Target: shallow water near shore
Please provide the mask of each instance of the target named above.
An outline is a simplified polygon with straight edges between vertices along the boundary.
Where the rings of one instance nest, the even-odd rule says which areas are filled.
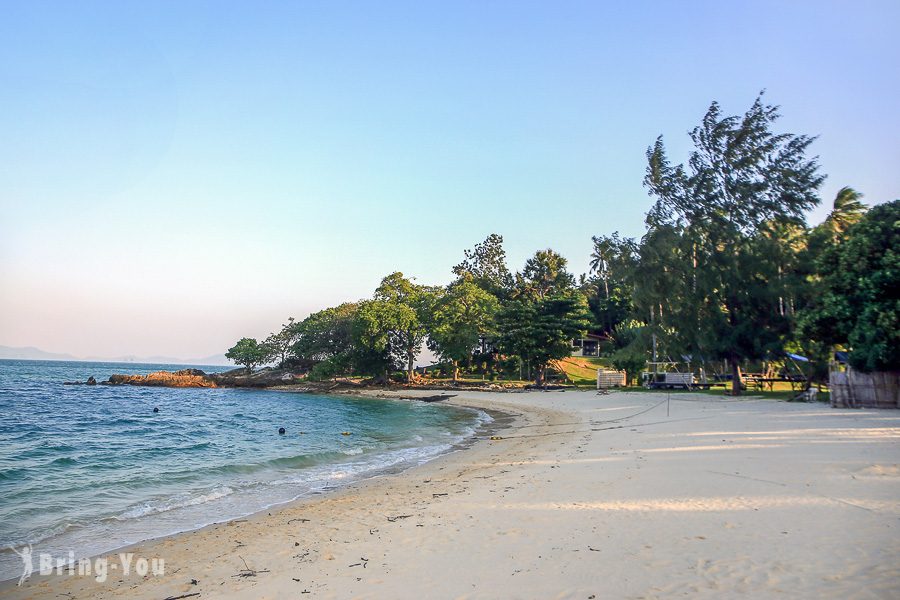
[[[59,558],[89,556],[148,539],[250,514],[264,508],[382,473],[416,465],[448,451],[470,437],[491,418],[481,411],[409,401],[232,389],[175,389],[122,386],[64,386],[63,381],[105,380],[111,373],[143,373],[184,368],[180,365],[164,365],[0,360],[0,512],[0,580],[19,576],[22,561],[10,548],[32,544],[34,554],[47,553]],[[209,372],[228,367],[200,367]]]

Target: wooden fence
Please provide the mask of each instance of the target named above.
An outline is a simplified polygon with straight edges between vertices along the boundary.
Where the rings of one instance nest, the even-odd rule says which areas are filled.
[[[625,387],[626,383],[626,373],[621,371],[598,369],[597,376],[597,389],[606,389],[614,387]]]
[[[848,367],[846,371],[831,370],[829,374],[829,385],[832,407],[851,408],[900,408],[900,371],[863,373]]]

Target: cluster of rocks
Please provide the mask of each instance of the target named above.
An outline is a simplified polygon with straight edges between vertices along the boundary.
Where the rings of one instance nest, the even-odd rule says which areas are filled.
[[[133,375],[113,374],[107,382],[112,385],[128,385],[170,387],[189,387],[212,388],[218,387],[217,382],[203,371],[198,369],[185,369],[173,372],[160,371],[144,375]]]
[[[164,371],[154,372],[146,375],[116,374],[111,375],[108,380],[99,382],[92,376],[84,382],[65,382],[65,385],[125,385],[159,387],[192,388],[242,387],[264,388],[291,384],[303,379],[305,375],[274,369],[265,369],[250,374],[244,369],[236,369],[220,373],[208,374],[199,369],[183,369],[174,372]]]

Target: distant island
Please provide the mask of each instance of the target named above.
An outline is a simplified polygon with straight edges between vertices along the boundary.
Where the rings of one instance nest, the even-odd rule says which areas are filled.
[[[227,358],[222,354],[213,355],[205,357],[187,359],[168,356],[142,356],[128,355],[113,357],[99,357],[95,356],[81,357],[66,353],[59,353],[49,352],[32,346],[22,347],[0,346],[0,359],[25,360],[68,361],[101,362],[126,362],[156,364],[192,365],[202,365],[217,366],[230,364]]]

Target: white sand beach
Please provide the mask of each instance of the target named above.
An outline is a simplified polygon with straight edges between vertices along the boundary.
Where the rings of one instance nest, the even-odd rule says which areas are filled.
[[[33,576],[20,587],[5,583],[1,594],[8,598],[411,598],[728,598],[900,598],[900,410],[836,410],[822,404],[800,404],[696,394],[672,394],[668,408],[665,393],[567,391],[514,393],[462,393],[448,402],[515,413],[514,423],[498,435],[403,473],[377,478],[251,517],[149,542],[130,549],[136,556],[165,559],[165,575],[141,577],[112,572],[104,584],[78,575]]]

